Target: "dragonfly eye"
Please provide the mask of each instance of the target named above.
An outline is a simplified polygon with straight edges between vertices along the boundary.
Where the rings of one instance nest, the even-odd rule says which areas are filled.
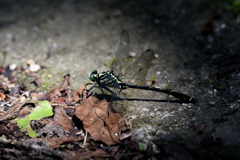
[[[93,70],[91,74],[97,74],[98,73],[97,70]]]
[[[98,74],[97,70],[93,70],[91,74],[89,75],[89,79],[94,82],[95,82],[96,75]]]

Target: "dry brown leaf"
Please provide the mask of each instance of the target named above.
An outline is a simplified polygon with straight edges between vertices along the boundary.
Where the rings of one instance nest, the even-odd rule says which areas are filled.
[[[64,76],[64,81],[59,85],[50,89],[47,94],[48,94],[51,102],[54,101],[55,98],[60,97],[67,97],[67,95],[70,95],[71,91],[69,88],[70,86],[70,75],[68,74]]]
[[[0,114],[1,118],[0,116],[0,121],[1,121],[12,118],[12,117],[16,115],[24,104],[19,103],[21,102],[21,97],[19,98],[15,101],[13,106],[6,112]]]
[[[40,78],[35,78],[33,82],[35,85],[39,87],[39,85],[40,87],[42,83],[42,79]]]
[[[16,116],[21,117],[29,114],[31,110],[30,109],[30,108],[26,106],[27,107],[25,107],[19,111],[18,115]]]
[[[40,139],[44,141],[47,141],[48,144],[50,149],[58,148],[61,147],[61,144],[66,143],[72,142],[76,139],[78,139],[78,136],[73,136],[69,137],[65,135],[64,135],[60,137],[44,138],[46,137],[42,138],[38,138],[36,139]]]
[[[57,106],[56,108],[55,106],[54,113],[55,111],[54,118],[54,123],[55,125],[59,125],[61,128],[62,129],[69,132],[69,133],[73,133],[75,130],[76,132],[76,130],[71,119],[70,119],[62,108],[62,107]]]
[[[75,111],[75,115],[82,121],[85,129],[90,134],[92,139],[96,141],[101,141],[109,145],[112,145],[118,143],[120,136],[119,134],[121,130],[124,126],[125,122],[120,113],[118,113],[113,109],[110,111],[108,111],[108,107],[109,103],[105,100],[98,100],[96,97],[92,96],[86,98],[86,94],[84,91],[84,97],[82,102],[81,105],[77,106]]]
[[[31,94],[32,98],[32,100],[38,101],[49,100],[49,98],[50,98],[48,94],[43,92],[38,92],[40,93],[33,93]]]
[[[98,159],[107,159],[105,158],[104,158],[104,154],[107,158],[109,156],[111,159],[112,155],[109,154],[105,151],[98,149],[95,151],[85,152],[81,153],[77,153],[72,156],[70,156],[64,159],[65,160],[85,160],[93,158],[94,156],[99,157],[97,156],[101,157]]]
[[[51,104],[56,104],[54,105],[59,104],[67,104],[65,103],[67,98],[68,97],[58,97],[54,98],[51,102]]]
[[[0,87],[0,89],[6,92],[10,92],[10,91],[7,85],[5,85],[1,84]]]
[[[40,92],[38,93],[32,93],[32,99],[35,100],[41,101],[44,100],[49,100],[52,105],[54,103],[59,104],[67,102],[65,101],[71,102],[72,100],[72,96],[70,88],[70,74],[69,76],[68,74],[64,76],[64,81],[59,85],[50,89],[47,93]]]
[[[82,95],[84,90],[86,87],[86,85],[83,86],[77,89],[75,93],[74,94],[74,101],[77,102],[80,100],[80,96]]]

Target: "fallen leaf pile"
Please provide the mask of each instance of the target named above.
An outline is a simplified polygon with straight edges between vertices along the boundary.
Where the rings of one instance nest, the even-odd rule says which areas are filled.
[[[124,120],[121,115],[114,110],[114,113],[108,111],[108,102],[104,100],[100,100],[95,97],[87,95],[89,94],[85,89],[86,86],[81,87],[73,94],[70,87],[70,75],[65,75],[62,83],[50,89],[47,93],[32,91],[26,91],[27,89],[14,86],[12,74],[15,71],[10,71],[9,66],[5,68],[1,68],[0,91],[1,104],[0,113],[0,124],[1,128],[0,133],[2,136],[2,141],[11,142],[16,141],[21,143],[17,145],[28,145],[29,149],[34,147],[31,145],[38,145],[42,147],[47,147],[48,149],[65,148],[72,145],[76,148],[84,149],[91,144],[92,146],[99,144],[115,145],[120,143],[121,131],[125,124]],[[40,86],[42,82],[41,78],[35,78],[34,82],[36,86]],[[72,153],[65,154],[67,155],[61,154],[62,158],[73,155]]]

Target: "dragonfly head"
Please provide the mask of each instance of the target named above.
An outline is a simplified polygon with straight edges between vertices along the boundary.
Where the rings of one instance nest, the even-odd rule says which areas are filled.
[[[95,82],[98,74],[97,70],[93,70],[89,76],[89,79],[94,82]]]

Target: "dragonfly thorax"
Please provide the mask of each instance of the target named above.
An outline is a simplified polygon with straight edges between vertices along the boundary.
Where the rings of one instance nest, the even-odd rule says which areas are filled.
[[[125,83],[124,83],[120,80],[119,76],[115,75],[116,74],[112,71],[109,71],[98,73],[97,70],[93,70],[91,74],[89,75],[89,79],[94,82],[95,82],[99,85],[102,86],[100,85],[106,86],[113,87],[117,88],[126,89],[126,87]]]

